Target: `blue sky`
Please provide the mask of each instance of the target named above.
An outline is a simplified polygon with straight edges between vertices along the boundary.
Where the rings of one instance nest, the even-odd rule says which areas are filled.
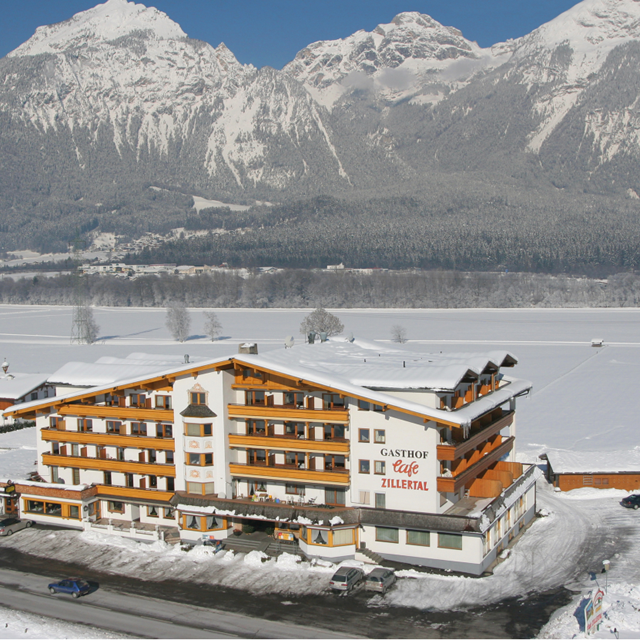
[[[312,42],[345,37],[360,29],[371,30],[378,24],[389,22],[398,12],[417,11],[428,14],[443,24],[461,29],[465,37],[485,46],[524,35],[576,4],[576,0],[536,0],[532,2],[518,2],[514,0],[320,0],[314,2],[307,0],[150,0],[142,3],[160,9],[181,26],[190,37],[201,39],[215,46],[223,41],[240,61],[260,67],[266,65],[280,68],[294,57],[297,52]],[[37,26],[59,22],[98,4],[96,0],[1,0],[0,5],[0,56],[4,56],[31,36]]]

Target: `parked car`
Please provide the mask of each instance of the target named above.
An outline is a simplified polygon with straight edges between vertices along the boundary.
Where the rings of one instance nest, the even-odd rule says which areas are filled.
[[[335,590],[346,591],[350,591],[363,580],[364,574],[360,569],[353,567],[341,567],[336,572],[329,583],[331,588]]]
[[[71,594],[75,599],[90,592],[90,585],[83,580],[73,578],[75,579],[65,579],[58,582],[49,584],[48,588],[51,594],[62,593]]]
[[[365,582],[365,590],[380,592],[384,594],[396,581],[396,576],[394,571],[390,569],[380,568],[376,568],[367,575]]]
[[[624,507],[636,509],[640,508],[640,494],[633,494],[622,499],[621,503]]]
[[[33,522],[29,520],[20,520],[14,517],[6,517],[0,521],[0,536],[7,536],[11,535],[15,532],[25,528],[32,526]]]

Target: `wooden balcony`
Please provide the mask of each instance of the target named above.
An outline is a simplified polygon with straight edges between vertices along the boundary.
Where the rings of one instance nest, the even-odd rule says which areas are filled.
[[[174,418],[174,410],[160,409],[137,407],[125,407],[98,405],[76,404],[66,404],[59,407],[56,412],[60,415],[108,419],[123,420],[165,422],[173,422]]]
[[[343,455],[349,455],[349,441],[345,440],[310,440],[294,437],[245,435],[229,434],[229,444],[230,448],[253,448],[269,450],[309,452],[325,453]]]
[[[437,490],[440,492],[453,493],[457,492],[476,478],[480,474],[506,454],[512,450],[514,444],[515,438],[511,437],[503,440],[501,444],[492,450],[458,474],[451,477],[444,477],[442,476],[437,478]]]
[[[89,469],[104,471],[112,471],[126,473],[133,473],[143,475],[153,475],[165,477],[176,477],[175,465],[170,464],[148,463],[144,463],[132,461],[123,461],[106,458],[95,458],[76,456],[69,456],[46,453],[42,455],[44,465],[55,466],[70,468]]]
[[[321,471],[285,466],[249,465],[237,463],[230,463],[229,469],[232,476],[244,478],[255,478],[276,480],[280,480],[286,482],[299,482],[308,484],[349,485],[350,479],[349,472],[346,470],[341,472],[335,471]]]
[[[228,411],[229,418],[243,418],[266,419],[293,421],[328,423],[348,424],[349,420],[349,413],[347,409],[337,409],[333,410],[323,409],[310,409],[279,406],[251,405],[244,405],[228,404]]]
[[[515,413],[511,411],[474,434],[468,439],[462,442],[454,444],[442,444],[437,446],[437,459],[441,461],[452,461],[461,458],[467,453],[475,448],[506,427],[512,424]]]
[[[138,500],[147,500],[168,502],[173,497],[174,493],[155,489],[142,489],[138,488],[109,485],[96,485],[97,495],[102,496],[116,497],[125,499],[128,498]]]
[[[95,432],[62,431],[55,429],[41,429],[41,439],[45,441],[66,442],[80,444],[87,444],[142,449],[166,450],[171,451],[175,451],[175,442],[173,438],[160,438],[148,436],[122,435],[118,434]]]

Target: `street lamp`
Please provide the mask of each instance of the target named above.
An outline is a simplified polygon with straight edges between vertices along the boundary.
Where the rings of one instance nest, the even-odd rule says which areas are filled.
[[[605,593],[607,593],[608,583],[608,572],[610,568],[610,560],[606,559],[602,561],[603,567],[603,571],[605,574]]]

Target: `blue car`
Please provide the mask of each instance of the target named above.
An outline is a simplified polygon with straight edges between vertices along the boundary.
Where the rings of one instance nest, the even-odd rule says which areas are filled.
[[[75,599],[90,592],[90,586],[84,580],[78,579],[65,579],[58,582],[49,584],[48,588],[51,594],[62,593],[71,594]]]

